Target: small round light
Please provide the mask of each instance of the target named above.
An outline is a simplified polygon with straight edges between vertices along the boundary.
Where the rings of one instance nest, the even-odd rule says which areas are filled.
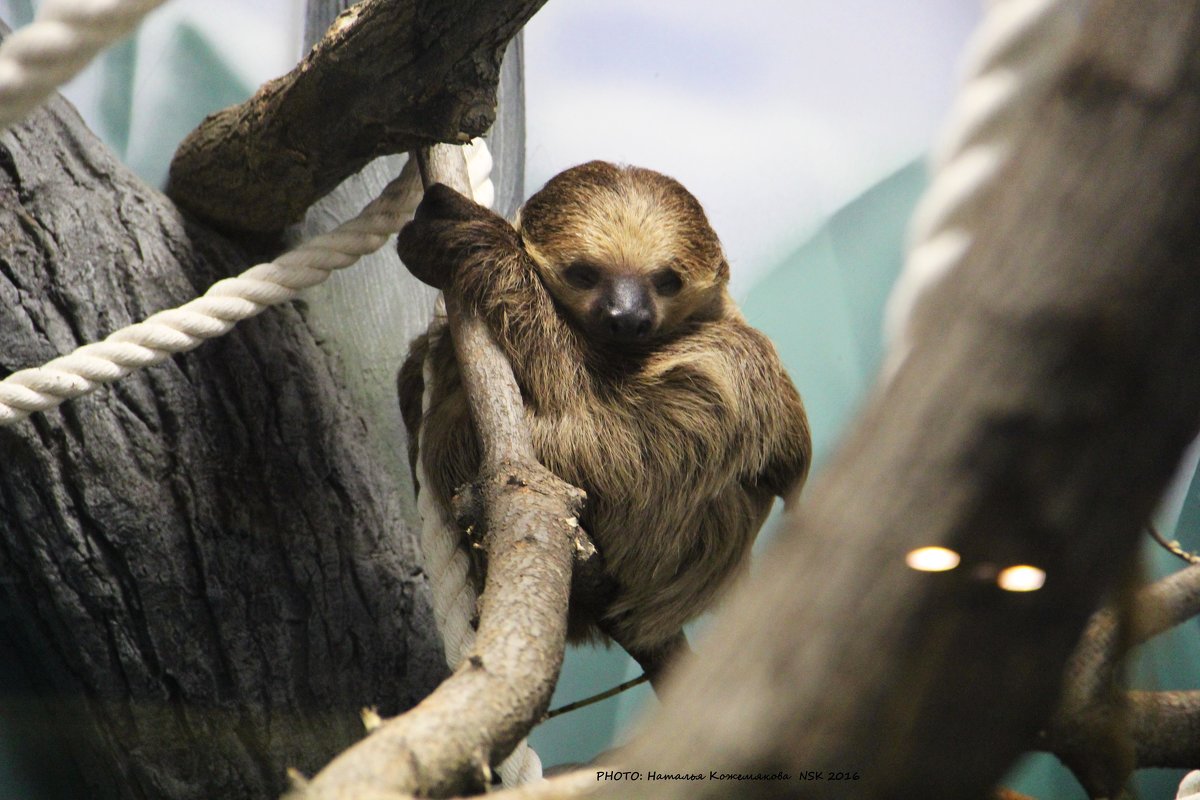
[[[1042,588],[1047,574],[1037,567],[1026,565],[1018,565],[1009,567],[1001,571],[997,577],[997,584],[1004,590],[1014,592],[1027,592],[1036,591]]]
[[[961,559],[958,553],[947,548],[934,546],[917,548],[906,555],[906,564],[914,570],[930,572],[939,572],[951,570],[958,566]]]

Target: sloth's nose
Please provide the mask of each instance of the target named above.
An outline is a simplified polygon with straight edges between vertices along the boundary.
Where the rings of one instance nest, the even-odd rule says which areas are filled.
[[[651,310],[644,306],[635,306],[622,308],[610,308],[607,312],[605,322],[609,333],[614,339],[625,340],[633,340],[643,338],[649,333],[652,323]]]
[[[614,281],[608,288],[600,308],[600,324],[603,332],[614,340],[621,341],[633,341],[647,336],[653,327],[654,316],[653,301],[642,282],[634,278],[621,278]]]

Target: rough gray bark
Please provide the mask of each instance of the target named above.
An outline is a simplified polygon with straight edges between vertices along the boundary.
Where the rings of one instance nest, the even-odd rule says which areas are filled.
[[[504,165],[493,176],[496,193],[495,211],[506,217],[511,217],[524,200],[525,127],[524,123],[523,36],[519,31],[508,44],[499,67],[495,119],[493,125],[483,134],[497,164]],[[305,15],[304,40],[306,47],[316,44],[324,35],[338,14],[354,4],[354,0],[308,0]]]
[[[464,142],[485,132],[494,122],[501,59],[509,41],[545,0],[506,0],[502,3],[452,0],[365,0],[341,14],[327,35],[291,73],[267,84],[248,102],[212,115],[181,144],[171,168],[168,193],[183,208],[227,229],[271,233],[300,220],[307,207],[377,156],[408,151],[429,141]]]
[[[410,533],[405,527],[395,489],[372,456],[361,421],[331,376],[331,366],[293,305],[244,323],[228,336],[42,415],[0,430],[0,627],[5,668],[23,670],[37,691],[20,705],[36,762],[79,765],[88,798],[265,798],[281,792],[287,766],[312,771],[363,734],[358,710],[370,704],[392,714],[422,698],[444,673]],[[58,100],[0,138],[0,366],[5,372],[39,363],[146,315],[189,299],[210,283],[254,263],[250,256],[181,217],[164,196],[145,187],[112,159],[65,103]]]

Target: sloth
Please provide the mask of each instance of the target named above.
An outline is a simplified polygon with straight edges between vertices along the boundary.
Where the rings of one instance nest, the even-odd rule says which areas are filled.
[[[729,264],[699,202],[678,181],[651,170],[595,161],[563,171],[526,202],[513,224],[441,184],[429,188],[413,219],[398,235],[398,254],[414,276],[437,288],[458,293],[465,305],[483,318],[509,359],[522,395],[535,450],[544,466],[588,495],[580,520],[601,555],[609,590],[602,599],[572,597],[568,628],[571,641],[614,639],[641,663],[656,684],[664,664],[686,645],[681,626],[705,609],[747,562],[748,551],[776,496],[795,498],[807,476],[812,444],[803,404],[769,340],[746,323],[727,291]],[[435,330],[445,322],[436,320],[431,330],[414,341],[398,380],[413,472],[420,457],[430,492],[448,520],[454,491],[478,474],[479,450],[450,339]],[[431,358],[430,407],[422,411],[425,356]]]

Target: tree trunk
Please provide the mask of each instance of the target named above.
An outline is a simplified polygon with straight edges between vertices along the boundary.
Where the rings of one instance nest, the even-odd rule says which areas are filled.
[[[334,368],[295,306],[283,306],[245,323],[219,340],[0,431],[0,656],[4,669],[22,673],[34,691],[4,703],[30,761],[61,772],[76,764],[84,787],[63,791],[91,798],[264,798],[279,795],[287,766],[312,772],[364,734],[358,711],[376,704],[385,715],[403,710],[428,693],[444,673],[411,533],[396,486],[368,442],[368,430],[336,381]],[[143,186],[99,145],[64,101],[58,99],[0,138],[0,364],[5,373],[44,361],[156,311],[189,299],[215,280],[254,263],[248,254],[182,218],[165,197]]]
[[[271,309],[212,343],[0,431],[0,707],[11,739],[22,742],[20,768],[46,780],[29,790],[75,798],[267,798],[282,792],[288,766],[310,774],[364,735],[359,710],[374,705],[384,716],[401,712],[429,693],[446,673],[415,545],[415,517],[393,380],[409,337],[427,322],[427,305],[388,246],[359,276],[342,273],[301,302]],[[96,142],[67,103],[57,99],[0,139],[0,375],[36,365],[161,309],[173,307],[271,253],[249,253],[181,215],[166,197],[145,187]],[[450,31],[456,50],[407,68],[410,75],[439,86],[444,68],[484,62],[469,90],[438,95],[439,108],[456,119],[496,92],[500,52],[536,4],[518,0],[461,21],[463,36],[444,6],[379,0],[368,4],[374,12],[419,16],[424,37],[411,53],[439,50],[429,32]],[[354,63],[357,77],[340,85],[340,101],[357,102],[352,93],[401,127],[412,97],[389,98],[370,77],[372,35],[348,36],[345,25],[330,34],[304,82]],[[520,201],[522,126],[519,110],[503,112],[492,144],[498,161],[497,198],[507,211]],[[308,217],[306,231],[323,230],[359,211],[376,182],[399,168],[394,159],[365,173]],[[350,174],[366,160],[360,151],[321,151],[321,175]],[[503,70],[505,95],[520,103],[519,44]],[[361,138],[379,117],[349,114],[335,121]],[[255,202],[228,186],[216,198],[242,209]],[[286,109],[270,120],[288,126]]]
[[[795,797],[797,776],[819,770],[824,778],[802,787],[807,797],[904,798],[979,798],[1025,748],[1054,709],[1064,666],[1091,612],[1131,569],[1142,531],[1200,420],[1200,143],[1200,1],[1098,2],[1088,4],[1072,66],[1037,113],[1038,125],[1011,141],[1014,155],[973,214],[979,233],[966,258],[917,305],[913,349],[897,375],[878,390],[764,567],[715,625],[698,660],[679,671],[659,716],[619,758],[635,770],[792,773],[793,781],[640,784],[637,796],[704,798],[738,796]],[[932,544],[961,553],[960,567],[940,574],[907,568],[905,553]],[[1047,573],[1042,590],[1019,594],[1000,590],[998,572],[1025,563]],[[831,770],[858,778],[831,781]]]

